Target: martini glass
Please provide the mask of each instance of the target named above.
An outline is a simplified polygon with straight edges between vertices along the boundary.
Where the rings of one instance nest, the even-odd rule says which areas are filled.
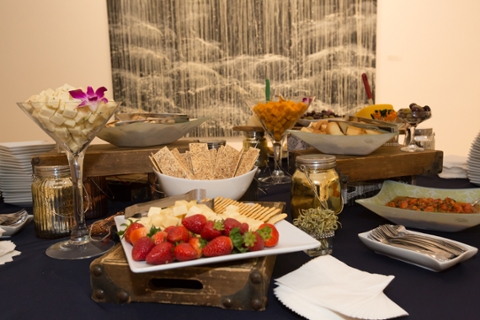
[[[113,247],[114,242],[110,240],[96,240],[91,238],[86,225],[83,204],[83,166],[85,151],[88,146],[112,115],[117,107],[117,102],[100,103],[96,110],[91,110],[89,106],[78,108],[79,100],[60,101],[27,102],[21,102],[16,104],[60,146],[64,149],[67,156],[70,169],[73,187],[74,218],[74,224],[71,231],[70,239],[55,244],[46,249],[46,254],[51,258],[67,260],[83,259],[101,255]]]
[[[397,113],[397,117],[402,121],[406,123],[408,132],[408,138],[407,136],[408,145],[401,148],[402,151],[407,152],[419,152],[424,151],[424,148],[418,146],[415,142],[414,136],[417,125],[428,119],[432,116],[430,108],[425,109],[425,107],[415,106],[412,108],[408,108],[400,109]]]
[[[247,102],[255,115],[258,119],[272,142],[274,163],[274,169],[269,177],[258,178],[258,180],[266,185],[287,184],[291,182],[291,177],[285,174],[282,168],[282,156],[283,146],[287,135],[287,131],[291,129],[297,121],[304,113],[308,108],[313,99],[309,97],[292,100],[280,97],[278,101],[271,101],[248,99]]]

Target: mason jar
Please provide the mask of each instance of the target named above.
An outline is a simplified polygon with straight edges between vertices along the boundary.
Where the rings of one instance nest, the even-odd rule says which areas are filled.
[[[341,184],[339,175],[336,170],[336,157],[332,155],[316,154],[298,156],[295,161],[296,169],[292,177],[291,192],[291,211],[293,219],[297,218],[300,214],[302,210],[321,207],[320,200],[322,201],[324,206],[338,214],[343,210],[343,201],[341,191]],[[316,197],[315,190],[320,199]]]
[[[268,148],[268,144],[263,131],[258,131],[253,130],[244,132],[243,148],[246,152],[249,148],[256,148],[260,150],[259,155],[255,164],[258,168],[262,169],[268,166],[268,154],[269,150]]]
[[[35,235],[40,238],[57,238],[69,236],[74,222],[73,187],[69,165],[60,165],[58,166],[38,166],[34,167],[34,173],[32,185],[32,194]]]

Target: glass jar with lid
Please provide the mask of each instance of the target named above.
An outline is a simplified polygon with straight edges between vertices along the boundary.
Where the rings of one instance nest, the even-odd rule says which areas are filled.
[[[317,208],[321,206],[320,199],[324,205],[323,206],[333,211],[337,214],[343,210],[343,202],[341,190],[341,183],[340,178],[336,170],[336,157],[332,155],[318,154],[312,154],[308,155],[301,155],[296,158],[296,170],[292,177],[291,194],[291,211],[293,220],[300,215],[302,209],[305,210],[313,208]],[[315,190],[318,195],[320,200],[316,197]]]
[[[69,236],[71,232],[71,228],[74,222],[73,191],[73,187],[70,170],[68,165],[59,165],[57,166],[38,166],[34,167],[34,173],[32,187],[33,210],[35,235],[40,238],[57,238]]]

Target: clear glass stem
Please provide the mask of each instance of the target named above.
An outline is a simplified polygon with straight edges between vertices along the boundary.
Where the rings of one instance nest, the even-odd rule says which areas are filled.
[[[410,125],[408,129],[409,131],[409,139],[408,144],[409,148],[413,148],[412,149],[416,148],[415,139],[415,132],[416,126]]]
[[[68,151],[67,150],[67,155],[70,168],[73,187],[74,219],[75,222],[71,232],[70,240],[72,244],[77,245],[83,244],[89,241],[88,231],[86,226],[84,209],[83,206],[83,173],[84,151],[79,152],[78,154],[74,154]]]
[[[283,149],[283,142],[284,138],[281,139],[283,140],[278,141],[274,141],[272,142],[273,146],[274,169],[275,170],[271,173],[274,177],[278,177],[280,178],[284,176],[284,173],[282,169]]]

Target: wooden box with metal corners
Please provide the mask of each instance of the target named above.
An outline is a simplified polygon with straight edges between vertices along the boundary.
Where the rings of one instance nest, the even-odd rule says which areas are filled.
[[[97,302],[116,303],[123,304],[133,302],[152,302],[170,304],[195,305],[208,306],[236,310],[253,310],[260,311],[265,309],[267,304],[267,294],[276,257],[272,256],[199,266],[188,267],[147,273],[133,273],[129,267],[121,244],[117,244],[111,251],[93,261],[90,266],[92,299]]]

